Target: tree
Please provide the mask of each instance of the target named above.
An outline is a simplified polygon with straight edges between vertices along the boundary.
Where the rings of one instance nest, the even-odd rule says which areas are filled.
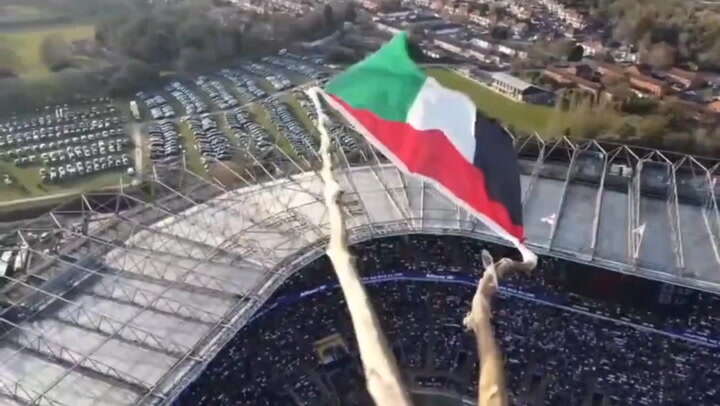
[[[357,17],[357,12],[355,8],[355,3],[350,2],[352,3],[348,3],[346,10],[345,20],[351,22],[355,22],[355,21]]]
[[[0,67],[8,71],[13,70],[11,71],[17,70],[22,67],[22,63],[16,52],[12,49],[0,46]]]
[[[325,26],[329,28],[335,26],[334,15],[332,6],[330,4],[326,4],[323,9],[323,14],[324,18]]]
[[[177,70],[188,73],[201,71],[207,69],[209,64],[210,65],[214,63],[214,58],[208,51],[189,47],[191,48],[185,48],[181,50],[177,63]]]
[[[492,38],[497,39],[504,40],[502,39],[507,39],[509,35],[509,31],[507,27],[499,26],[495,26],[491,29],[491,33]]]
[[[584,56],[584,48],[579,45],[575,45],[577,46],[573,47],[568,55],[567,60],[570,62],[577,62],[582,60]]]
[[[671,126],[679,128],[683,125],[683,122],[693,113],[688,109],[687,105],[680,101],[670,99],[666,101],[660,105],[659,112],[665,117],[667,117]]]
[[[380,4],[380,9],[385,12],[390,12],[400,10],[402,6],[402,1],[400,0],[382,0]]]
[[[11,78],[17,78],[18,75],[11,69],[2,67],[0,67],[0,80]]]
[[[671,46],[665,42],[660,42],[651,46],[647,56],[647,63],[656,68],[665,69],[672,67],[675,63],[676,54],[677,52],[676,48]]]
[[[571,41],[563,40],[551,41],[553,42],[548,43],[546,48],[548,52],[558,59],[563,60],[573,51],[574,45]]]
[[[40,51],[43,61],[51,71],[56,72],[71,66],[73,57],[70,45],[60,36],[47,35],[43,40],[41,44]]]
[[[657,142],[668,129],[669,119],[666,117],[658,115],[653,115],[642,118],[637,125],[637,131],[640,136],[651,140]]]
[[[108,91],[112,94],[118,96],[131,94],[139,89],[147,87],[155,83],[159,80],[159,72],[140,60],[130,60],[114,73],[111,77],[109,81]]]

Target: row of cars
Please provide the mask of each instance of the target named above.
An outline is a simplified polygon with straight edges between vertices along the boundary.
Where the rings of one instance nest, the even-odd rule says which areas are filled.
[[[123,127],[124,122],[118,114],[117,109],[109,98],[97,98],[70,106],[66,104],[45,107],[44,112],[36,116],[24,120],[14,119],[0,124],[0,159],[13,162],[19,168],[35,166],[43,182],[56,183],[70,178],[77,179],[83,176],[89,176],[107,169],[131,165],[130,158],[125,154],[131,142]]]
[[[346,154],[357,149],[360,135],[350,127],[340,122],[334,114],[328,114],[330,122],[328,125],[329,130],[328,133],[340,146]],[[301,91],[295,91],[293,94],[300,104],[303,109],[307,114],[311,121],[317,126],[318,124],[318,119],[316,110],[314,105],[305,92]]]
[[[186,114],[190,115],[197,114],[203,114],[209,111],[209,108],[206,102],[186,85],[178,81],[174,81],[165,86],[165,90],[180,102]]]
[[[62,124],[72,124],[82,121],[96,119],[117,114],[117,108],[111,103],[109,98],[97,98],[91,99],[103,104],[94,104],[89,106],[85,109],[73,109],[67,104],[50,106],[50,105],[44,107],[45,113],[24,119],[14,117],[6,121],[0,123],[0,134],[8,134],[18,132],[55,126]]]
[[[43,145],[69,140],[73,143],[85,142],[89,139],[91,140],[96,137],[100,138],[102,134],[117,131],[123,131],[120,129],[121,121],[119,117],[107,118],[102,119],[82,121],[71,124],[58,125],[33,129],[22,132],[10,133],[6,135],[0,135],[0,149],[26,146],[34,144]]]
[[[308,78],[316,80],[320,80],[329,76],[328,72],[308,63],[298,58],[294,58],[289,56],[269,56],[262,59],[262,61],[279,67],[302,75]]]
[[[195,116],[191,117],[184,117],[183,120],[189,127],[193,136],[195,147],[200,152],[202,161],[205,166],[214,159],[221,160],[230,160],[235,150],[229,140],[220,129],[216,119],[211,115],[205,114],[200,117]]]
[[[40,157],[44,165],[50,165],[57,162],[74,161],[78,159],[109,155],[123,152],[128,148],[129,140],[126,136],[120,138],[105,140],[101,140],[83,145],[69,146],[64,149],[41,154]]]
[[[121,154],[100,156],[92,159],[77,160],[63,164],[53,165],[46,168],[40,168],[39,173],[43,183],[49,183],[53,184],[69,180],[74,180],[84,176],[97,174],[109,170],[125,168],[128,175],[134,175],[133,162],[127,154],[123,153]]]
[[[44,160],[46,156],[51,155],[68,148],[81,146],[85,147],[90,143],[96,142],[104,139],[107,140],[119,138],[127,142],[128,138],[121,128],[112,128],[108,130],[99,131],[85,135],[72,137],[63,138],[56,140],[30,144],[16,145],[12,147],[0,150],[0,159],[11,159],[18,166],[24,166],[38,162],[38,158]]]
[[[258,62],[243,65],[243,68],[256,75],[262,77],[272,85],[275,90],[280,91],[291,88],[293,85],[287,76],[277,68],[267,64]]]
[[[164,121],[158,124],[153,124],[148,127],[148,132],[150,139],[150,158],[154,161],[159,161],[163,163],[169,163],[176,160],[179,156],[182,149],[178,127],[174,122],[168,121]]]
[[[235,89],[242,97],[251,102],[260,99],[262,99],[268,96],[267,92],[258,85],[257,82],[248,75],[236,69],[224,69],[220,71],[220,75],[232,82],[235,87]]]
[[[173,118],[177,115],[172,105],[170,105],[167,99],[161,95],[153,95],[141,91],[141,92],[136,93],[136,98],[143,102],[149,110],[151,118],[155,120]]]
[[[237,98],[231,94],[219,80],[210,78],[206,76],[201,76],[194,82],[202,91],[206,93],[210,100],[217,106],[223,110],[236,107],[240,104]]]
[[[280,101],[275,97],[271,97],[265,100],[263,104],[270,114],[274,123],[277,127],[280,133],[287,137],[294,152],[299,155],[306,156],[310,156],[317,146],[316,139],[313,135],[311,135],[297,117],[291,110],[288,104]]]
[[[232,131],[233,136],[238,140],[238,147],[242,150],[252,149],[262,158],[266,157],[271,151],[273,147],[273,139],[269,133],[261,126],[251,118],[251,113],[242,109],[236,109],[226,114],[226,119],[228,126]]]

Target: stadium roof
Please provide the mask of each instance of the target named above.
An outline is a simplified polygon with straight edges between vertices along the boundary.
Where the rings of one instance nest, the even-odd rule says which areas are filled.
[[[38,233],[32,226],[18,231],[30,251],[33,265],[28,276],[4,276],[3,299],[14,305],[0,314],[3,327],[0,340],[0,395],[17,404],[83,405],[96,403],[131,404],[166,404],[188,383],[290,274],[322,254],[328,231],[321,181],[315,169],[317,157],[309,157],[300,163],[287,156],[255,172],[226,170],[233,181],[202,178],[185,169],[171,184],[149,178],[150,188],[122,190],[116,199],[100,194],[85,194],[77,210],[54,211],[46,219],[63,242],[57,248],[32,237]],[[565,139],[549,144],[534,136],[515,141],[521,161],[525,222],[530,246],[540,254],[551,255],[720,293],[718,190],[714,187],[719,164],[710,160],[592,142],[577,145]],[[368,148],[359,151],[363,158],[353,164],[340,152],[338,178],[345,191],[343,198],[353,242],[406,233],[454,234],[500,242],[487,229],[424,182],[404,175]]]

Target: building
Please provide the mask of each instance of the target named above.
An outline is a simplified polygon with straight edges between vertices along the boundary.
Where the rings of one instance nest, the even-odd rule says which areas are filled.
[[[484,27],[490,26],[492,22],[490,18],[481,14],[477,12],[472,12],[474,13],[470,13],[468,17],[470,22]]]
[[[493,89],[504,95],[517,101],[529,103],[550,105],[554,104],[554,94],[516,77],[502,72],[498,72],[491,75],[490,85]]]
[[[601,54],[605,51],[605,48],[601,41],[597,40],[587,40],[580,43],[579,45],[583,48],[584,56],[590,57],[595,56]]]
[[[470,40],[470,43],[482,49],[488,50],[492,50],[496,48],[496,44],[487,39],[481,38],[474,38]]]
[[[695,72],[689,71],[674,67],[667,72],[667,78],[672,81],[680,85],[684,89],[692,89],[700,87],[704,84],[704,80],[701,74]]]
[[[392,21],[381,19],[375,19],[375,25],[378,30],[383,31],[390,33],[394,35],[403,31],[403,28],[399,25]]]
[[[591,95],[592,95],[594,101],[598,101],[601,93],[603,90],[603,85],[586,79],[573,73],[581,71],[572,67],[563,68],[553,67],[549,67],[543,71],[543,76],[555,81],[559,85],[567,87],[575,87]]]
[[[457,54],[462,54],[466,48],[465,44],[459,42],[450,38],[434,38],[434,44],[438,47],[446,51]]]
[[[574,29],[581,30],[585,29],[587,25],[585,17],[583,14],[575,10],[566,10],[564,18],[565,22]]]
[[[597,71],[604,77],[615,78],[619,78],[625,76],[627,73],[621,66],[613,64],[607,63],[599,63],[597,67]]]
[[[510,57],[517,57],[521,59],[527,59],[528,53],[524,50],[512,47],[504,44],[500,44],[497,48],[500,53]]]
[[[389,12],[386,13],[382,12],[377,14],[379,18],[380,17],[386,19],[404,19],[410,16],[413,12],[409,10],[403,10],[399,11]]]
[[[425,31],[428,34],[441,36],[444,35],[452,35],[461,32],[464,28],[462,25],[458,24],[447,23],[447,24],[436,25],[426,28]]]
[[[532,13],[530,9],[523,5],[517,3],[513,3],[509,9],[511,14],[517,18],[521,20],[528,20],[532,17]]]
[[[715,100],[717,101],[712,102],[707,105],[707,110],[708,110],[713,113],[720,114],[720,100]]]
[[[665,83],[661,81],[646,75],[638,74],[631,74],[629,78],[631,86],[635,89],[654,96],[660,98],[664,97],[668,92],[668,87]]]
[[[266,13],[266,6],[262,3],[250,0],[234,0],[233,4],[244,10],[254,13],[262,15]]]
[[[364,8],[372,12],[378,11],[381,8],[379,0],[362,0],[360,3]]]

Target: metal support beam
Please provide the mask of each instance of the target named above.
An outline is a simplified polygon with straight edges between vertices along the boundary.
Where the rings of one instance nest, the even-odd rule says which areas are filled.
[[[603,154],[603,164],[602,173],[595,201],[594,210],[594,216],[593,220],[591,241],[590,248],[590,260],[594,259],[597,245],[599,228],[601,218],[603,201],[605,192],[605,182],[609,168],[608,167],[608,156],[605,151]]]
[[[39,294],[51,298],[51,302],[34,312],[33,316],[39,314],[53,302],[64,304],[62,314],[54,316],[60,321],[89,330],[105,336],[109,339],[116,338],[139,345],[157,352],[183,353],[186,349],[169,338],[160,337],[149,331],[132,325],[126,321],[118,320],[108,314],[92,309],[87,309],[84,304],[67,299],[63,296],[67,290],[60,295],[28,284],[20,280],[7,276],[2,277],[26,287]]]
[[[551,251],[554,240],[559,223],[562,221],[562,215],[569,186],[575,165],[578,152],[575,148],[573,150],[567,170],[556,212],[556,221],[552,222],[548,235],[548,242],[546,248]]]
[[[7,337],[5,342],[15,347],[16,351],[14,355],[24,352],[32,352],[66,367],[66,371],[60,377],[66,376],[73,370],[93,378],[111,382],[139,394],[145,393],[147,389],[146,384],[138,379],[100,361],[93,359],[90,354],[81,354],[56,342],[42,333],[36,332],[0,317],[0,322],[13,328],[16,333],[11,337]],[[43,393],[37,395],[30,404],[36,404],[41,398],[46,396],[57,384],[58,380],[44,389]],[[10,359],[6,359],[2,362],[7,363]]]
[[[536,137],[540,139],[541,141],[539,152],[531,173],[527,188],[524,193],[522,197],[522,205],[525,206],[531,194],[541,170],[544,165],[545,155],[545,151],[546,147],[545,144],[540,137],[536,133]]]
[[[674,248],[676,259],[676,268],[675,272],[680,276],[684,275],[685,269],[683,238],[681,228],[679,211],[678,190],[676,172],[676,167],[668,160],[666,160],[670,168],[671,180],[671,189],[668,198],[668,208],[669,220],[671,225]]]
[[[632,176],[628,192],[628,226],[627,230],[628,252],[629,261],[632,266],[637,267],[637,261],[639,257],[640,249],[644,235],[638,232],[640,226],[639,221],[640,221],[641,175],[643,165],[643,161],[639,160],[636,165]]]

